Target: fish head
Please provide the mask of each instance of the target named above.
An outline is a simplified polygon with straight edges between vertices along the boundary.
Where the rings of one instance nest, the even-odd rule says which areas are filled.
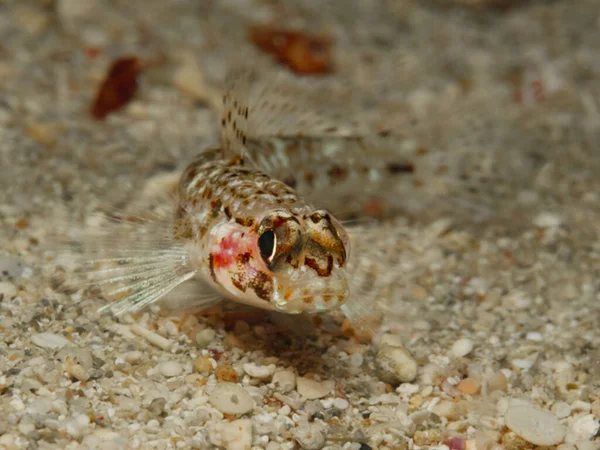
[[[326,210],[299,210],[281,208],[268,210],[261,216],[249,223],[239,222],[228,222],[213,233],[209,256],[210,276],[225,295],[235,301],[263,308],[289,313],[311,313],[339,308],[346,300],[349,294],[349,285],[346,265],[350,252],[349,238],[342,225]]]

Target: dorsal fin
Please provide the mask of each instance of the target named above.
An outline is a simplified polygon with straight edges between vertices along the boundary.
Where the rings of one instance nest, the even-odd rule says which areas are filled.
[[[226,157],[230,157],[243,155],[248,133],[248,121],[249,107],[248,100],[251,82],[254,73],[246,69],[235,69],[226,77],[223,98],[223,109],[221,119],[221,145]]]

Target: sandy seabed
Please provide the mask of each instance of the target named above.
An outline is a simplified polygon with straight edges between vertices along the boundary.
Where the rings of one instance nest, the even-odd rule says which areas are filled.
[[[58,0],[0,2],[0,449],[66,449],[295,449],[517,449],[550,448],[589,450],[599,447],[600,391],[600,208],[600,1],[257,1],[146,1]],[[104,304],[99,290],[66,291],[57,281],[77,268],[74,256],[39,251],[66,222],[56,219],[57,203],[66,202],[85,219],[94,209],[127,205],[135,192],[150,191],[207,145],[218,141],[218,92],[229,67],[250,61],[259,68],[275,64],[248,41],[247,26],[266,22],[327,35],[332,39],[335,71],[329,78],[342,82],[352,94],[354,116],[375,130],[409,130],[406,141],[430,151],[441,149],[461,164],[453,173],[437,175],[447,186],[437,202],[434,177],[418,180],[419,195],[400,190],[389,198],[433,200],[425,208],[382,225],[352,249],[355,258],[386,281],[364,299],[386,314],[376,343],[358,342],[344,335],[339,314],[324,317],[322,323],[224,306],[198,317],[154,308],[120,320],[93,315]],[[111,61],[126,54],[154,61],[141,75],[139,93],[120,111],[99,122],[89,116],[90,105]],[[480,210],[492,211],[485,220],[473,220]],[[471,172],[489,179],[472,181]],[[486,188],[473,191],[471,182]]]

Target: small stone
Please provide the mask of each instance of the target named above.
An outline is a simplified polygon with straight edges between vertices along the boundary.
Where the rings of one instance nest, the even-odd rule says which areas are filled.
[[[20,422],[18,426],[18,429],[21,434],[26,435],[31,432],[35,430],[35,426],[33,422],[29,419],[27,421],[25,416]]]
[[[56,334],[44,332],[32,335],[31,338],[32,343],[42,348],[55,349],[59,349],[65,346],[73,344],[69,340],[62,336]]]
[[[9,299],[9,300],[17,296],[17,290],[16,288],[11,282],[7,281],[0,281],[0,297],[2,297],[5,299]]]
[[[526,339],[529,340],[536,342],[541,342],[543,339],[543,337],[541,333],[537,332],[530,332],[526,334]]]
[[[586,414],[578,417],[572,421],[569,427],[567,435],[567,442],[576,442],[576,446],[579,446],[577,442],[591,439],[598,433],[600,424],[593,414]]]
[[[173,342],[146,328],[136,323],[131,325],[131,332],[145,339],[150,343],[166,351],[170,350],[173,344]]]
[[[334,382],[330,380],[321,381],[317,381],[312,379],[301,377],[297,377],[297,390],[300,395],[306,399],[311,400],[322,398],[326,396],[331,393],[335,386]]]
[[[478,393],[481,387],[481,383],[479,380],[472,378],[467,378],[458,383],[457,388],[461,393],[469,395],[474,395]]]
[[[247,348],[246,344],[239,338],[234,334],[232,333],[228,333],[225,337],[223,341],[223,343],[227,346],[231,348],[237,348],[242,350],[246,350]]]
[[[557,401],[559,402],[554,403],[551,408],[551,412],[557,417],[560,419],[568,417],[571,413],[571,408],[568,403],[560,401]]]
[[[534,363],[533,361],[525,359],[516,359],[511,361],[512,364],[516,367],[523,370],[526,370],[532,367]]]
[[[393,347],[398,347],[403,348],[404,346],[401,337],[397,335],[391,334],[384,334],[381,338],[378,344],[381,348],[382,347],[386,345]]]
[[[597,444],[588,440],[580,440],[575,443],[577,450],[596,450],[598,449]]]
[[[64,348],[57,353],[56,358],[66,363],[70,359],[74,362],[80,365],[87,371],[93,368],[93,358],[92,351],[88,348],[81,348],[70,346]]]
[[[213,342],[216,336],[215,330],[211,328],[206,328],[201,330],[196,334],[195,339],[196,345],[200,348],[204,348]]]
[[[541,228],[555,228],[561,225],[563,220],[561,216],[553,213],[547,212],[543,212],[538,215],[534,218],[533,223],[537,226]]]
[[[163,397],[158,397],[153,399],[147,408],[149,412],[155,416],[158,416],[163,413],[164,410],[166,405],[166,399]]]
[[[216,446],[223,447],[227,450],[247,450],[251,448],[253,435],[252,432],[252,421],[249,419],[239,419],[231,422],[219,423],[214,426],[209,428],[209,437],[212,444]]]
[[[359,367],[363,365],[364,359],[363,355],[359,353],[353,353],[350,359],[350,364],[355,367]]]
[[[272,380],[275,385],[278,386],[280,391],[284,393],[288,392],[294,389],[296,385],[296,377],[293,371],[289,370],[283,370],[275,373],[273,376]]]
[[[141,361],[143,356],[142,352],[138,351],[130,351],[125,354],[125,360],[131,364],[135,364]]]
[[[207,103],[211,105],[220,105],[220,97],[216,91],[206,81],[204,75],[197,64],[195,55],[191,52],[182,52],[180,56],[181,62],[176,69],[173,75],[173,82],[176,88],[200,102]]]
[[[19,277],[23,274],[24,268],[23,262],[18,258],[12,256],[6,255],[0,255],[0,280],[7,278],[14,278]],[[0,283],[0,294],[4,292],[2,283]],[[14,288],[11,282],[7,284],[10,285]]]
[[[333,402],[333,406],[338,409],[343,410],[347,409],[349,407],[349,403],[346,399],[342,398],[335,398]]]
[[[320,424],[313,423],[308,424],[304,424],[291,431],[293,436],[302,448],[308,450],[319,450],[323,448],[325,443],[325,432]]]
[[[242,415],[252,410],[255,406],[255,402],[246,390],[242,387],[233,383],[219,383],[210,397],[210,401],[216,409],[225,414]]]
[[[501,390],[503,391],[507,389],[508,383],[506,377],[503,372],[499,371],[492,374],[486,378],[487,388],[487,394],[492,392]]]
[[[97,5],[97,0],[58,0],[56,6],[57,13],[60,20],[68,22],[75,20],[79,20],[90,17],[92,16]]]
[[[229,365],[225,364],[218,367],[215,372],[215,375],[218,381],[231,382],[233,383],[238,381],[238,376],[235,370]]]
[[[441,430],[433,428],[428,430],[418,430],[414,432],[413,437],[414,442],[419,446],[429,448],[441,441],[442,441],[443,437]]]
[[[464,338],[458,340],[453,344],[451,349],[453,356],[457,358],[461,358],[467,355],[472,351],[474,347],[474,342],[469,339]]]
[[[253,363],[247,363],[243,365],[244,371],[249,375],[254,378],[261,379],[267,379],[271,377],[275,372],[276,366],[272,364],[267,366],[263,366],[257,365]]]
[[[205,356],[200,356],[194,360],[194,367],[198,373],[206,374],[211,372],[213,368],[209,357]]]
[[[177,362],[173,361],[165,361],[158,364],[158,369],[161,374],[166,377],[173,377],[178,375],[182,373],[183,368],[181,364]]]
[[[64,370],[72,377],[80,381],[84,382],[89,380],[90,376],[86,369],[73,358],[71,357],[67,357],[64,364]]]
[[[418,366],[415,360],[406,349],[399,347],[393,347],[388,345],[384,345],[377,354],[376,359],[376,364],[377,374],[381,380],[392,385],[397,385],[404,382],[411,382],[416,378]]]
[[[530,404],[521,403],[519,404],[511,404],[507,410],[504,416],[506,426],[515,433],[526,441],[539,446],[547,446],[558,445],[564,438],[565,434],[565,430],[556,417],[548,411],[539,409]]]
[[[444,417],[450,420],[457,420],[457,413],[458,409],[455,403],[451,401],[447,400],[443,400],[433,407],[432,411],[440,417]]]

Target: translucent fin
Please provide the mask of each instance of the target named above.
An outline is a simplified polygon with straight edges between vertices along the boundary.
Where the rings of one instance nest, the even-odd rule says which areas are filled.
[[[203,285],[203,283],[197,279],[193,278],[179,285],[166,295],[161,303],[165,308],[178,311],[188,311],[193,312],[206,309],[222,301],[222,296]]]
[[[370,134],[365,122],[355,119],[357,111],[352,100],[352,92],[344,88],[342,84],[333,80],[301,80],[284,71],[267,73],[250,86],[247,95],[249,105],[248,130],[248,139],[277,136],[294,137],[357,136]]]
[[[248,96],[253,77],[253,72],[243,69],[237,69],[229,73],[225,81],[223,97],[223,107],[221,119],[221,145],[227,157],[239,156],[243,156],[246,141],[248,133],[249,100]]]
[[[148,204],[142,213],[114,210],[109,213],[98,213],[88,217],[84,224],[79,224],[71,218],[68,210],[62,211],[61,221],[69,234],[52,240],[51,248],[46,248],[60,260],[60,253],[68,253],[80,258],[83,279],[73,285],[75,289],[93,285],[101,288],[103,294],[110,302],[98,312],[108,311],[116,315],[137,311],[160,300],[196,275],[196,269],[190,263],[185,241],[177,240],[174,236],[172,202],[152,207]],[[195,283],[198,304],[205,304],[210,294],[211,303],[215,301],[214,291],[200,282]]]
[[[259,74],[251,68],[239,68],[231,72],[226,78],[223,99],[223,110],[221,120],[221,142],[226,151],[238,155],[242,154],[247,140],[276,136],[294,137],[305,136],[317,137],[326,136],[341,136],[358,135],[368,131],[360,122],[351,120],[352,115],[349,110],[348,98],[351,94],[332,82],[317,87],[303,82],[284,72],[267,72]]]

